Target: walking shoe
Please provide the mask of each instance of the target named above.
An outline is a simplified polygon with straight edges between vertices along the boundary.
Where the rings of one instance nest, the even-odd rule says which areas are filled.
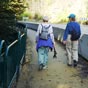
[[[76,67],[77,67],[77,61],[75,60],[73,60],[73,66]]]
[[[48,67],[47,66],[43,66],[43,69],[47,69]]]
[[[67,64],[67,66],[71,67],[73,65],[71,64]]]
[[[39,69],[39,71],[43,70],[43,64],[40,64],[39,67],[38,71]]]

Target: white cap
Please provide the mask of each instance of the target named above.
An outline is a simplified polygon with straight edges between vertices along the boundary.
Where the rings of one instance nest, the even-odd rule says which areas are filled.
[[[43,20],[48,21],[49,19],[46,15],[45,17],[44,15]]]

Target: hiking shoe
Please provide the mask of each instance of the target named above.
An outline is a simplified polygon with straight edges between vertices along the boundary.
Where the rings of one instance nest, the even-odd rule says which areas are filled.
[[[39,71],[43,70],[43,64],[40,64],[39,67],[38,71],[39,69]]]
[[[67,66],[71,67],[73,65],[71,64],[67,64]]]
[[[48,67],[47,66],[43,66],[43,69],[47,69]]]
[[[76,67],[77,67],[77,61],[75,60],[73,60],[73,66]]]

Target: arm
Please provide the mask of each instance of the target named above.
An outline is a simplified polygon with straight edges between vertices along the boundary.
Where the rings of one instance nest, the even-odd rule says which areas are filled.
[[[53,27],[51,25],[50,27],[50,31],[49,29],[50,36],[52,40],[53,44],[55,44],[53,31]]]
[[[68,23],[64,32],[63,40],[66,41],[69,33],[69,28]]]
[[[39,34],[41,33],[41,29],[42,29],[41,25],[39,24],[36,35],[36,42],[37,42],[39,38]]]
[[[79,29],[80,36],[81,34],[81,29],[79,24],[80,31]]]
[[[63,39],[63,44],[66,44],[66,42],[69,32],[69,28],[68,23],[64,32]]]

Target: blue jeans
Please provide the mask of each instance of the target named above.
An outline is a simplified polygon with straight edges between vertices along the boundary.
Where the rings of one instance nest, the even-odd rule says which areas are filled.
[[[48,57],[49,47],[42,47],[38,49],[38,61],[39,65],[42,64],[45,66],[46,64],[47,66],[48,61]]]

